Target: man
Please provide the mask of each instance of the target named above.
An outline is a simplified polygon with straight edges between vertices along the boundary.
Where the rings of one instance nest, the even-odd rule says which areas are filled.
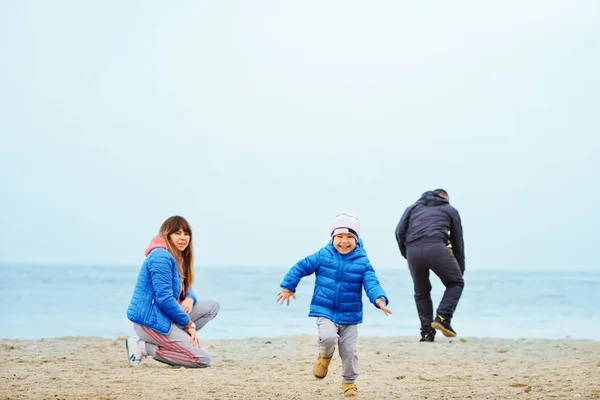
[[[395,233],[402,256],[407,259],[414,286],[414,295],[417,309],[421,324],[421,342],[433,342],[437,328],[447,337],[455,337],[456,333],[450,323],[464,287],[463,275],[465,270],[465,262],[462,223],[458,211],[449,204],[449,195],[444,189],[425,192],[413,205],[406,209],[397,226]],[[431,293],[432,287],[429,278],[430,269],[438,276],[446,288],[434,320]]]

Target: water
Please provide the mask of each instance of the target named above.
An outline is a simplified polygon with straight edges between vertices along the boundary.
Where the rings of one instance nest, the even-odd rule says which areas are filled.
[[[71,336],[97,336],[110,338],[132,334],[131,324],[126,317],[126,312],[139,267],[13,265],[0,263],[0,338],[32,339]],[[463,337],[523,338],[575,338],[600,340],[600,272],[550,271],[494,271],[473,269],[467,271],[465,289],[452,325]],[[288,268],[202,268],[196,270],[195,291],[199,297],[217,300],[221,306],[220,314],[201,331],[202,339],[214,339],[281,336],[301,334],[316,334],[315,320],[307,316],[315,277],[306,277],[299,286],[296,299],[289,307],[276,304],[279,284]],[[387,317],[365,300],[364,323],[359,326],[360,336],[418,336],[418,321],[412,295],[412,282],[405,266],[394,269],[381,269],[376,272],[388,295],[393,315]],[[439,301],[443,288],[437,279],[432,277],[434,303]]]

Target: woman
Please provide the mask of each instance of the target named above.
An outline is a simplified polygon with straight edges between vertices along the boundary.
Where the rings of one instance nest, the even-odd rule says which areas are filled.
[[[172,365],[178,365],[188,367],[208,367],[211,362],[211,354],[201,344],[196,332],[216,316],[220,307],[215,301],[209,300],[198,301],[191,288],[194,280],[192,233],[190,225],[183,217],[174,216],[167,219],[160,228],[159,235],[152,240],[145,253],[146,259],[141,268],[127,312],[128,319],[132,321],[137,337],[128,337],[125,342],[130,364],[135,367],[147,356],[151,356],[156,360]]]

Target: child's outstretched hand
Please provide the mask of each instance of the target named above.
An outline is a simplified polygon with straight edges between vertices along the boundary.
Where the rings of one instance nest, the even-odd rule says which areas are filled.
[[[278,294],[277,302],[283,305],[284,302],[287,302],[288,307],[290,303],[290,297],[294,299],[296,299],[295,293],[285,288],[283,288]]]
[[[375,303],[378,307],[380,309],[384,312],[385,315],[389,315],[392,314],[391,310],[386,307],[386,305],[385,300],[381,299],[377,299]]]

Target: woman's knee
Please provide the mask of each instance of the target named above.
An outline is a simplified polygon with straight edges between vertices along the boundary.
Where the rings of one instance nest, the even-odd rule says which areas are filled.
[[[212,314],[216,316],[220,310],[220,304],[218,302],[214,301],[211,302],[213,302],[213,306],[211,312]]]
[[[211,365],[212,361],[212,357],[210,353],[207,349],[202,348],[197,350],[195,356],[196,359],[193,366],[195,368],[203,368],[208,367]]]
[[[220,307],[219,303],[213,300],[201,300],[196,303],[194,307],[197,308],[198,312],[205,315],[207,314],[210,315],[217,315],[220,309]]]

